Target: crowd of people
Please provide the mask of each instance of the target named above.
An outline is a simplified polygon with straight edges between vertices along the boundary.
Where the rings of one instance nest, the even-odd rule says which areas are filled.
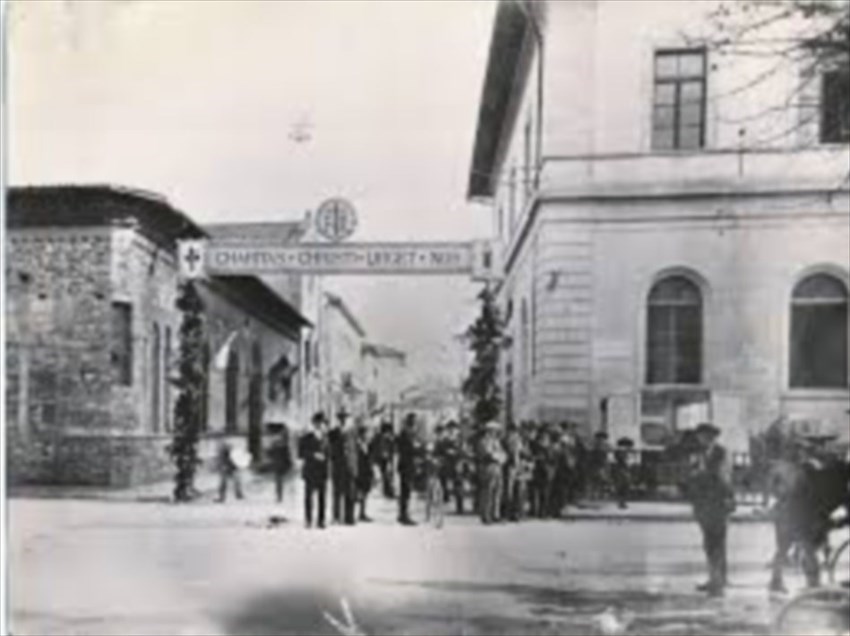
[[[566,507],[582,499],[615,497],[620,507],[627,507],[630,488],[629,452],[635,444],[629,438],[621,438],[613,450],[605,433],[598,433],[588,446],[578,434],[576,424],[545,425],[531,422],[500,424],[492,421],[476,434],[454,421],[437,425],[428,439],[423,435],[414,413],[406,416],[398,433],[391,422],[384,422],[374,431],[362,424],[353,424],[349,414],[342,410],[333,423],[321,412],[313,416],[310,429],[299,438],[297,451],[305,484],[305,520],[308,526],[325,527],[325,493],[330,485],[332,521],[345,524],[371,521],[367,513],[367,501],[376,481],[384,497],[398,500],[398,522],[404,525],[415,525],[410,512],[410,499],[416,491],[425,495],[427,518],[433,513],[442,515],[446,506],[451,504],[458,515],[470,510],[477,512],[485,524],[534,518],[559,518]]]
[[[410,511],[413,493],[421,493],[425,500],[425,519],[441,527],[447,507],[453,506],[455,514],[475,512],[484,524],[558,518],[570,507],[591,500],[613,500],[621,508],[627,507],[632,494],[634,442],[623,436],[612,446],[606,433],[598,431],[587,444],[575,423],[546,424],[528,421],[503,425],[494,421],[476,428],[451,421],[436,426],[427,436],[414,414],[406,415],[398,432],[390,421],[371,429],[342,409],[331,422],[322,411],[313,415],[309,429],[300,436],[292,454],[286,429],[270,444],[269,455],[275,479],[277,501],[283,498],[284,482],[295,464],[293,454],[300,460],[304,491],[304,519],[307,527],[325,528],[329,507],[332,523],[347,525],[370,522],[368,511],[369,496],[376,484],[384,498],[397,500],[399,524],[416,525]],[[771,489],[775,497],[776,553],[772,562],[771,590],[783,591],[782,570],[792,545],[800,550],[808,584],[814,587],[821,580],[816,552],[823,548],[831,526],[830,515],[843,506],[850,512],[850,466],[824,452],[824,439],[796,436],[779,446],[771,460]],[[683,461],[682,492],[690,502],[702,533],[709,578],[700,588],[710,595],[722,595],[727,583],[727,523],[736,506],[729,453],[719,441],[720,428],[704,422],[681,437],[672,453]],[[231,484],[238,499],[243,496],[239,473],[251,461],[246,452],[233,451],[225,442],[219,451],[220,500],[224,500]],[[845,513],[842,523],[850,523],[850,514]]]

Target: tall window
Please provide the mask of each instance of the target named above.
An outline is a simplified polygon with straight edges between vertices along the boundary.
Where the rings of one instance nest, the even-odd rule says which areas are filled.
[[[307,337],[304,343],[304,370],[305,374],[309,374],[311,372],[312,364],[312,346],[311,339]]]
[[[797,284],[792,293],[790,345],[790,386],[797,388],[848,388],[848,292],[844,283],[835,277],[824,274],[817,274],[808,277]]]
[[[511,234],[515,228],[518,217],[517,192],[517,171],[516,166],[512,166],[510,170],[508,188],[510,228]]]
[[[655,81],[654,90],[652,147],[659,150],[676,149],[695,149],[704,147],[705,138],[706,53],[703,49],[657,51],[655,55]]]
[[[651,290],[648,299],[647,332],[647,384],[699,384],[701,380],[702,320],[702,302],[700,290],[693,282],[682,276],[671,276],[656,283]]]
[[[521,336],[520,359],[521,363],[520,370],[523,390],[527,390],[528,377],[530,372],[529,355],[530,350],[529,325],[529,318],[528,303],[524,297],[521,303],[520,326],[521,331],[520,338]]]
[[[529,116],[524,127],[524,142],[523,146],[524,158],[524,173],[523,175],[524,189],[526,200],[529,198],[532,191],[535,170],[534,170],[532,154],[532,120]]]
[[[171,432],[172,410],[172,388],[170,379],[171,375],[172,361],[172,331],[170,327],[165,327],[164,351],[163,352],[164,359],[163,368],[164,386],[163,393],[164,411],[163,421],[167,432]]]
[[[225,375],[225,432],[230,434],[235,433],[238,429],[239,389],[239,382],[240,368],[239,357],[235,348],[231,348],[229,353]]]
[[[115,380],[119,385],[132,386],[132,356],[133,352],[132,341],[132,308],[129,303],[121,302],[112,302],[112,337],[111,360]]]
[[[850,66],[843,67],[824,73],[822,83],[820,139],[824,143],[843,143],[850,142]]]
[[[161,396],[162,382],[161,353],[161,342],[160,329],[158,324],[154,323],[152,327],[151,340],[151,357],[150,361],[151,369],[151,426],[152,432],[156,433],[160,432],[162,404]]]

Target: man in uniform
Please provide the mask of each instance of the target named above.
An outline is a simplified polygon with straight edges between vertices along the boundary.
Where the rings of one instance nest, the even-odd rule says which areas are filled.
[[[516,423],[510,421],[507,426],[507,430],[503,444],[506,456],[503,472],[503,500],[502,513],[504,518],[513,521],[518,521],[521,514],[522,507],[519,478],[522,467],[524,451],[522,439]]]
[[[457,422],[452,420],[447,424],[444,437],[437,445],[435,450],[441,458],[441,473],[440,477],[446,502],[454,497],[457,514],[463,514],[464,506],[464,492],[461,441],[459,437],[459,428]]]
[[[506,455],[500,439],[500,425],[494,420],[485,425],[485,434],[480,446],[480,464],[482,485],[480,510],[482,522],[487,525],[499,520],[502,486],[502,472],[506,459]]]
[[[325,413],[319,412],[312,417],[311,424],[311,429],[304,434],[299,441],[298,456],[303,461],[302,472],[302,477],[305,483],[305,523],[308,528],[312,527],[313,517],[313,503],[314,495],[317,500],[317,520],[318,528],[323,529],[325,525],[326,494],[328,470],[328,444],[324,429],[326,422]]]
[[[416,423],[415,414],[409,413],[405,418],[402,430],[396,439],[397,447],[399,480],[400,484],[398,521],[402,524],[411,526],[416,524],[411,518],[409,512],[409,503],[412,492],[415,477],[417,448],[416,433],[415,429]]]
[[[726,449],[717,441],[721,430],[709,423],[702,423],[695,430],[699,446],[695,468],[688,482],[688,493],[692,503],[695,517],[700,527],[703,537],[703,545],[707,560],[709,572],[709,580],[697,588],[713,597],[722,596],[727,582],[727,555],[726,542],[729,515],[734,511],[734,495],[730,481],[730,466]]]

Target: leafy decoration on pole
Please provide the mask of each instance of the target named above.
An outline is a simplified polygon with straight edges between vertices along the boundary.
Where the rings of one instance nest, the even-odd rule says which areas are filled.
[[[478,296],[481,303],[481,313],[472,325],[467,329],[466,336],[474,356],[469,373],[463,384],[463,394],[474,403],[473,410],[474,420],[478,428],[485,423],[499,416],[502,406],[501,393],[499,383],[499,361],[503,338],[501,321],[493,292],[488,284]]]
[[[183,313],[180,327],[179,376],[173,381],[179,392],[175,406],[173,438],[168,450],[175,465],[174,488],[174,499],[178,502],[187,502],[195,496],[194,479],[200,462],[198,447],[202,427],[204,388],[207,371],[204,358],[204,341],[203,304],[193,281],[183,281],[178,290],[177,308]]]

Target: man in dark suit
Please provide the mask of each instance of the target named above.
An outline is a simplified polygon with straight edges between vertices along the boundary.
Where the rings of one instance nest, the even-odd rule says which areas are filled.
[[[327,420],[322,412],[317,412],[311,420],[312,428],[299,439],[299,458],[303,461],[302,474],[305,484],[305,523],[308,528],[312,526],[313,516],[313,505],[314,495],[317,500],[317,522],[320,529],[325,528],[326,491],[328,472],[328,444],[324,429]]]
[[[400,481],[399,511],[398,522],[404,525],[416,525],[409,515],[409,503],[415,477],[417,446],[415,428],[416,422],[414,414],[410,413],[405,418],[402,430],[396,439],[397,449],[399,481]]]
[[[344,519],[345,525],[355,525],[356,521],[355,513],[358,496],[359,452],[360,444],[356,427],[352,424],[348,414],[343,411],[339,414],[342,433],[343,465],[342,492]]]
[[[734,509],[734,494],[730,481],[730,466],[726,449],[717,441],[721,430],[709,423],[702,423],[695,429],[699,446],[695,468],[688,482],[688,493],[692,503],[695,517],[700,527],[703,537],[703,545],[709,569],[709,581],[697,587],[701,591],[705,591],[711,596],[722,596],[727,582],[727,551],[726,546],[728,518]]]
[[[344,443],[343,425],[348,414],[343,408],[337,415],[337,419],[331,426],[327,434],[329,453],[329,463],[331,483],[332,519],[334,523],[342,523],[344,519],[344,503],[346,479]]]

